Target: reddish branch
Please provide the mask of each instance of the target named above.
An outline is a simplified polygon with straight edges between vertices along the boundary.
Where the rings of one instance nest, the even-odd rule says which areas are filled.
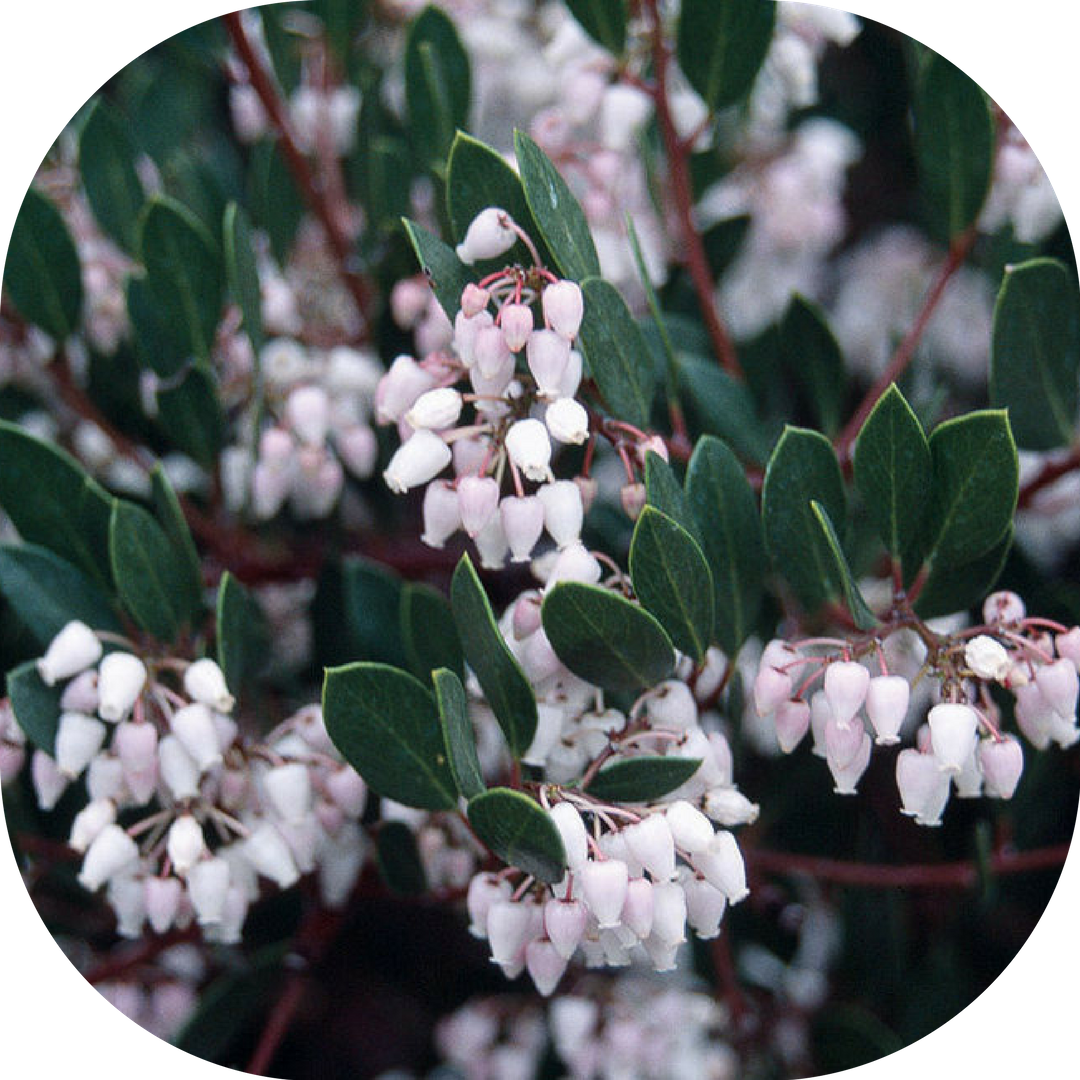
[[[1021,487],[1018,500],[1018,510],[1030,507],[1038,493],[1069,473],[1080,469],[1080,445],[1071,448],[1067,455],[1059,459],[1046,461],[1037,473]]]
[[[159,936],[147,936],[131,947],[118,952],[85,974],[86,981],[93,985],[120,979],[153,960],[162,953],[176,945],[198,939],[199,932],[197,927],[193,926],[183,930],[174,930]]]

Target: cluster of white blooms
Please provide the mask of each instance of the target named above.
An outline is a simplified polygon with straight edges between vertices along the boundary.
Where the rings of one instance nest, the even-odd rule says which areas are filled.
[[[78,881],[91,892],[104,887],[122,937],[139,937],[147,925],[158,935],[196,920],[207,940],[237,943],[249,906],[260,894],[260,878],[286,889],[307,873],[316,871],[323,902],[336,907],[346,900],[365,860],[368,842],[358,823],[367,801],[366,784],[339,756],[327,735],[318,705],[302,708],[263,739],[247,739],[231,715],[235,703],[217,663],[206,658],[190,662],[172,657],[141,657],[123,649],[104,652],[102,637],[77,620],[63,627],[36,665],[44,684],[63,687],[53,755],[37,748],[32,755],[31,773],[40,808],[52,809],[70,783],[84,776],[88,802],[74,819],[68,843],[84,857]]]
[[[384,797],[380,803],[380,822],[400,822],[408,826],[414,834],[427,888],[431,893],[443,890],[460,891],[466,888],[474,874],[484,852],[461,817],[452,813],[424,811],[408,807]]]
[[[1001,729],[1001,712],[988,691],[993,683],[1015,694],[1014,717],[1019,730],[1036,749],[1044,750],[1053,742],[1065,749],[1080,740],[1076,709],[1080,690],[1080,627],[1068,628],[1044,619],[1027,617],[1022,600],[1013,592],[998,592],[988,598],[983,609],[984,625],[941,637],[930,646],[924,668],[941,682],[937,700],[916,735],[916,745],[899,751],[895,764],[903,812],[922,825],[938,825],[952,790],[961,798],[989,797],[1010,799],[1017,787],[1024,766],[1020,740]],[[815,754],[826,759],[838,794],[853,794],[869,763],[873,741],[882,746],[898,744],[910,709],[911,685],[906,677],[890,672],[877,640],[856,647],[840,639],[820,638],[791,643],[777,639],[764,648],[752,691],[758,714],[771,716],[780,750],[791,753],[810,731]],[[865,665],[855,658],[859,654],[869,657]]]
[[[407,355],[398,356],[377,386],[374,412],[379,423],[396,424],[402,441],[383,474],[388,486],[398,493],[425,485],[423,542],[439,549],[460,529],[474,540],[484,567],[502,568],[508,556],[515,562],[529,561],[545,530],[561,550],[577,544],[584,510],[581,489],[572,482],[556,482],[550,466],[555,444],[581,444],[589,437],[589,416],[575,397],[582,374],[582,355],[573,347],[583,316],[583,298],[578,286],[536,266],[527,271],[513,265],[465,287],[453,331],[453,352],[435,351],[419,362]],[[467,263],[504,255],[523,234],[503,209],[485,208],[471,224],[457,254]],[[451,481],[438,476],[451,465],[456,477]],[[467,379],[469,390],[456,388]]]
[[[992,233],[1009,224],[1016,239],[1020,242],[1034,244],[1046,239],[1063,221],[1062,211],[1049,179],[1031,148],[1016,128],[1009,123],[999,142],[994,167],[992,185],[978,222],[981,232]]]

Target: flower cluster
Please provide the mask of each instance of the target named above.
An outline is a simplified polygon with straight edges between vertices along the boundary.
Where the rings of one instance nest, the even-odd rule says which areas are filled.
[[[1080,741],[1076,710],[1080,688],[1080,629],[1029,616],[1019,595],[999,591],[985,601],[982,626],[941,635],[920,623],[924,660],[918,677],[931,676],[938,681],[937,699],[916,735],[916,745],[899,751],[896,761],[896,776],[904,813],[922,825],[938,825],[952,790],[961,798],[1012,798],[1023,771],[1023,750],[1017,737],[1002,730],[1002,711],[989,691],[992,684],[1014,694],[1013,716],[1021,733],[1039,751],[1054,742],[1064,749]],[[838,794],[853,794],[870,761],[872,743],[882,746],[899,744],[910,713],[911,685],[905,676],[889,672],[880,639],[859,642],[817,637],[800,642],[772,641],[764,649],[752,692],[759,715],[771,714],[781,751],[791,753],[810,731],[815,754],[826,759]]]
[[[323,902],[333,907],[345,902],[366,857],[367,841],[358,823],[367,801],[366,784],[352,768],[342,762],[327,735],[318,706],[302,708],[262,740],[245,738],[232,716],[234,701],[218,664],[206,658],[190,662],[174,657],[140,656],[122,647],[104,651],[115,640],[76,621],[66,624],[36,664],[46,686],[63,685],[54,754],[35,749],[30,767],[40,807],[51,810],[70,783],[84,776],[88,803],[75,817],[68,843],[84,856],[78,881],[91,892],[105,887],[122,937],[138,937],[147,925],[158,935],[196,920],[208,941],[238,942],[249,904],[260,895],[260,878],[286,889],[305,874],[316,870]]]
[[[399,355],[379,383],[375,398],[376,417],[383,424],[395,423],[403,440],[383,475],[390,488],[398,493],[425,485],[423,542],[439,548],[460,529],[475,541],[484,567],[502,568],[508,554],[513,561],[529,561],[545,529],[561,549],[577,541],[584,509],[580,489],[571,482],[555,482],[550,466],[554,444],[581,444],[589,435],[589,415],[575,397],[582,375],[582,357],[573,346],[583,318],[583,300],[579,286],[544,271],[533,248],[536,265],[528,271],[512,265],[465,287],[453,332],[453,353],[435,351],[421,361]],[[531,241],[503,210],[493,207],[483,210],[471,224],[457,252],[464,262],[500,258],[522,238],[531,249]],[[452,463],[455,480],[436,479]],[[502,491],[507,474],[512,491]],[[467,378],[469,391],[456,386]]]

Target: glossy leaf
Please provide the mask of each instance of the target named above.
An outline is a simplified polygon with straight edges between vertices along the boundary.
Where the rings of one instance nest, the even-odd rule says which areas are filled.
[[[795,296],[789,305],[780,326],[780,339],[785,369],[790,377],[800,386],[813,412],[817,425],[827,434],[832,435],[839,429],[846,390],[845,362],[839,346],[820,307],[800,296]]]
[[[585,216],[576,198],[556,168],[536,143],[521,131],[514,131],[515,152],[526,199],[539,233],[551,254],[557,269],[563,276],[580,282],[600,274],[600,264]],[[586,313],[590,303],[586,299]]]
[[[185,579],[185,601],[190,617],[194,621],[202,611],[203,597],[202,569],[196,547],[178,498],[160,464],[151,471],[151,502],[154,515],[166,534],[173,548],[181,576]]]
[[[683,0],[680,9],[677,30],[677,54],[680,66],[691,85],[713,111],[738,102],[748,93],[763,62],[772,38],[777,6],[769,0]]]
[[[454,572],[451,584],[451,603],[467,663],[477,678],[506,738],[512,755],[519,759],[534,739],[537,721],[536,701],[531,687],[520,666],[506,644],[497,626],[489,600],[467,554],[462,556]]]
[[[703,551],[713,579],[715,603],[714,635],[724,652],[732,658],[756,625],[763,595],[765,552],[757,501],[743,469],[729,447],[713,436],[703,436],[696,446],[687,471],[686,487],[688,500],[699,525]]]
[[[450,603],[438,590],[420,583],[406,582],[400,591],[400,620],[403,648],[410,669],[422,681],[431,677],[431,672],[438,668],[447,668],[464,680],[464,655]]]
[[[833,523],[824,507],[815,500],[811,500],[811,508],[817,520],[833,561],[834,575],[839,582],[844,601],[857,627],[863,630],[870,630],[877,626],[878,620],[868,605],[857,585]]]
[[[229,203],[225,212],[223,226],[224,259],[226,279],[229,291],[242,314],[242,326],[250,341],[257,357],[261,351],[265,340],[262,323],[262,305],[258,272],[254,251],[254,240],[250,220],[244,209],[235,203]]]
[[[1039,258],[1006,269],[994,312],[990,389],[992,404],[1008,409],[1009,419],[1017,444],[1024,449],[1045,450],[1068,445],[1075,439],[1080,395],[1080,313],[1075,282],[1063,264],[1054,260]]]
[[[476,739],[469,713],[466,693],[459,677],[447,668],[438,668],[431,674],[451,771],[458,789],[468,799],[486,789],[478,758]]]
[[[466,285],[477,280],[475,273],[459,259],[454,250],[423,227],[407,219],[403,219],[405,229],[422,269],[428,278],[438,301],[449,319],[453,321],[460,307],[461,293]]]
[[[270,645],[270,633],[263,610],[252,594],[229,571],[225,571],[218,588],[216,607],[216,649],[217,661],[223,672],[230,690],[238,696],[246,683],[265,666]]]
[[[3,268],[3,281],[12,301],[24,319],[38,326],[61,344],[78,328],[83,298],[81,271],[78,253],[61,214],[49,199],[32,186],[27,192],[13,227]]]
[[[565,854],[559,832],[549,816],[533,799],[521,792],[505,788],[493,788],[470,799],[467,810],[470,824],[478,837],[503,861],[546,883],[554,883],[561,879],[565,870]]]
[[[327,669],[323,692],[323,713],[327,731],[340,752],[376,793],[408,806],[431,810],[455,808],[457,799],[456,789],[449,765],[435,701],[429,691],[411,675],[387,665],[363,662]]]
[[[646,455],[644,474],[646,488],[647,504],[660,511],[683,528],[700,544],[702,540],[699,525],[691,510],[682,486],[669,463],[651,449]]]
[[[1003,539],[986,553],[967,563],[956,566],[939,560],[932,564],[924,585],[914,605],[916,611],[922,618],[929,619],[953,614],[979,605],[993,589],[1003,569],[1013,542],[1013,528],[1011,523]]]
[[[566,0],[566,5],[574,17],[593,39],[616,57],[621,56],[626,46],[628,11],[627,0]]]
[[[587,788],[590,795],[607,802],[620,803],[644,803],[662,798],[678,788],[696,773],[702,761],[698,758],[643,756],[618,759],[598,772]]]
[[[931,53],[922,72],[914,103],[915,149],[926,217],[935,233],[943,239],[950,240],[962,234],[976,219],[986,198],[992,176],[994,151],[994,123],[987,97],[978,85],[940,54]]]
[[[249,208],[254,223],[266,231],[274,258],[283,265],[287,262],[300,224],[305,214],[305,205],[281,152],[274,140],[266,139],[253,146],[248,173],[249,179]]]
[[[673,644],[700,664],[712,639],[714,611],[714,587],[707,563],[696,540],[674,520],[651,506],[646,506],[637,520],[630,548],[629,565],[635,592],[644,608],[654,615],[667,632]]]
[[[745,458],[763,465],[769,458],[770,445],[757,415],[753,399],[746,385],[733,379],[714,362],[684,354],[680,359],[678,378],[679,397],[689,416],[703,433],[719,437]]]
[[[130,132],[130,126],[118,110],[103,97],[99,97],[93,105],[82,128],[79,143],[79,169],[87,199],[95,218],[103,230],[130,254],[137,250],[137,221],[146,196],[135,167],[137,150]]]
[[[427,881],[415,834],[405,822],[392,820],[381,823],[375,835],[376,859],[380,873],[392,893],[408,896],[419,896],[427,890]]]
[[[213,469],[224,438],[224,421],[216,378],[210,370],[199,364],[189,366],[179,379],[159,385],[156,394],[159,424],[174,446],[208,469]]]
[[[834,593],[837,585],[832,556],[810,504],[812,499],[820,502],[833,521],[844,521],[846,504],[840,467],[829,441],[821,433],[788,426],[777,444],[767,467],[762,494],[762,518],[765,543],[775,569],[788,581],[800,602],[809,609],[817,608]]]
[[[546,592],[542,607],[542,623],[553,649],[565,665],[581,678],[614,693],[638,694],[667,678],[674,668],[675,658],[671,640],[659,622],[642,607],[607,589],[574,582],[561,582]]]
[[[369,223],[369,229],[387,233],[399,227],[403,216],[410,208],[410,184],[405,180],[412,174],[412,159],[407,143],[400,137],[384,135],[365,140],[361,165],[361,179],[358,183],[358,196]]]
[[[406,652],[402,639],[400,621],[402,582],[396,575],[375,561],[358,557],[347,557],[342,564],[343,619],[353,658],[378,661],[403,666],[406,661]]]
[[[920,535],[931,477],[931,458],[929,446],[921,424],[902,394],[893,383],[877,402],[860,431],[855,445],[853,459],[855,483],[878,533],[890,553],[898,557],[909,551]]]
[[[608,281],[590,276],[581,285],[584,301],[584,315],[580,331],[579,343],[589,370],[609,411],[619,419],[641,427],[647,427],[655,390],[655,367],[651,353],[639,328],[621,295]]]
[[[127,311],[139,360],[142,366],[164,379],[170,379],[178,374],[189,361],[191,355],[187,332],[180,311],[160,304],[152,292],[145,276],[128,276],[126,284]]]
[[[61,683],[51,687],[45,685],[38,674],[35,661],[28,661],[8,671],[6,678],[6,695],[9,699],[17,722],[26,736],[35,746],[51,756],[55,755],[55,740],[61,711],[60,700],[65,686]]]

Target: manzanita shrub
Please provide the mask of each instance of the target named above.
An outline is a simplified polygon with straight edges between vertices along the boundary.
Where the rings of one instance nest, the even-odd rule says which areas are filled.
[[[81,972],[130,1017],[200,1056],[278,1076],[446,1067],[465,1077],[781,1077],[812,1075],[879,1057],[944,1022],[996,977],[1032,928],[1056,880],[1075,812],[1080,597],[1076,584],[1080,322],[1074,257],[1046,176],[1009,118],[951,63],[884,29],[831,9],[748,0],[384,3],[317,0],[232,14],[182,33],[130,64],[77,113],[41,166],[9,241],[0,326],[1,769],[11,841],[41,915]]]

